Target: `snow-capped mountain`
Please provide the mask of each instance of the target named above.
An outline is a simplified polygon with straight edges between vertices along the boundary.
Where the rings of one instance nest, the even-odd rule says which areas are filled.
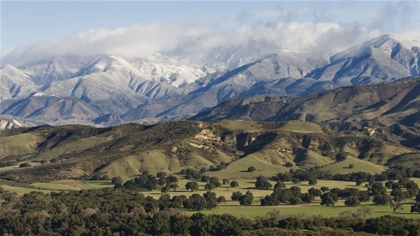
[[[45,86],[55,81],[60,81],[65,80],[71,78],[82,68],[84,64],[88,62],[89,58],[80,58],[72,56],[66,57],[57,57],[49,61],[26,65],[20,66],[21,71],[28,75],[34,83],[40,86]]]
[[[34,83],[30,77],[22,71],[17,68],[10,65],[5,65],[7,66],[2,67],[0,73],[0,101],[3,101],[9,99],[19,98],[23,98],[29,96],[39,90],[41,88],[36,84]]]
[[[331,63],[323,68],[320,68],[307,76],[320,81],[330,82],[339,86],[354,84],[363,84],[383,82],[393,80],[411,75],[420,75],[420,48],[408,42],[399,41],[388,35],[384,35],[359,45],[357,45],[349,49],[339,53],[331,57]]]
[[[185,54],[163,53],[144,58],[129,58],[117,55],[108,55],[104,54],[89,58],[72,56],[55,58],[51,60],[19,66],[6,65],[1,68],[0,103],[0,114],[14,117],[18,120],[33,121],[52,124],[81,123],[85,124],[112,125],[125,122],[171,120],[192,115],[230,99],[258,95],[280,96],[305,94],[350,85],[384,82],[420,75],[420,48],[417,42],[407,42],[388,35],[384,35],[330,56],[312,52],[291,51],[282,49],[269,53],[261,50],[259,57],[255,50],[228,46]]]

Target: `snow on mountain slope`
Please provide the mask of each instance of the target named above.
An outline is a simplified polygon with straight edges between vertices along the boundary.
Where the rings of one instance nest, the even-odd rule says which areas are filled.
[[[387,34],[369,41],[360,45],[355,46],[345,51],[339,53],[331,57],[331,63],[325,67],[314,70],[308,77],[321,81],[331,81],[338,86],[342,86],[354,84],[359,84],[376,83],[390,81],[404,77],[411,76],[416,76],[420,75],[419,71],[420,65],[419,60],[420,54],[416,47],[411,47],[408,43],[400,42]]]
[[[193,82],[199,78],[205,76],[206,74],[201,68],[194,66],[184,64],[166,56],[160,54],[156,54],[149,58],[136,58],[129,60],[133,66],[137,68],[142,74],[149,77],[156,81],[163,83],[169,84],[177,88],[182,87]]]
[[[32,82],[31,78],[29,76],[18,69],[10,65],[6,65],[0,69],[0,102],[4,100],[9,99],[29,96],[39,90],[39,86]]]
[[[11,66],[1,67],[0,102],[0,114],[5,114],[34,121],[43,121],[52,124],[70,123],[97,124],[102,125],[143,120],[169,120],[194,114],[233,98],[239,98],[257,95],[281,96],[300,95],[355,84],[386,82],[401,78],[420,75],[420,47],[414,42],[403,41],[387,35],[370,40],[329,57],[313,52],[281,50],[274,51],[267,48],[258,49],[251,45],[247,48],[227,46],[192,52],[185,50],[180,55],[173,52],[165,54],[155,54],[146,58],[129,58],[116,55],[100,54],[93,58],[65,57],[56,58],[48,62],[41,62],[30,65],[23,65],[18,68]]]
[[[68,79],[73,77],[75,73],[79,71],[82,66],[86,63],[87,58],[80,58],[73,56],[66,57],[57,57],[49,61],[27,65],[20,66],[19,69],[25,73],[30,77],[33,82],[41,86],[45,86],[55,81],[60,81]]]

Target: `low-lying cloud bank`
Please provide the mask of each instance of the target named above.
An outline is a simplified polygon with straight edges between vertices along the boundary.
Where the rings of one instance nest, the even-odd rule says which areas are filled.
[[[92,29],[73,36],[18,47],[7,52],[2,52],[1,65],[10,64],[17,66],[48,60],[58,56],[74,55],[79,56],[91,56],[103,53],[122,55],[128,57],[146,57],[154,53],[169,52],[173,55],[189,52],[196,52],[224,46],[236,46],[252,52],[260,52],[282,49],[305,51],[314,51],[331,54],[385,33],[378,30],[371,30],[355,25],[347,25],[327,22],[315,23],[299,23],[295,22],[281,23],[268,23],[264,22],[250,26],[242,26],[232,30],[224,30],[184,23],[165,23],[137,24],[130,27],[125,27],[114,29]],[[420,32],[416,30],[402,33],[400,36],[410,40],[415,39],[419,36]]]

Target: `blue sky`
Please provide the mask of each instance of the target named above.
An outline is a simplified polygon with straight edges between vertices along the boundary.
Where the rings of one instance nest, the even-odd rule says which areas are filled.
[[[337,24],[344,27],[362,28],[374,34],[389,33],[407,35],[415,38],[418,34],[412,32],[420,31],[420,3],[416,1],[393,1],[389,2],[381,1],[272,1],[268,2],[256,1],[152,1],[60,1],[1,1],[1,50],[9,51],[18,48],[27,48],[32,45],[55,40],[67,39],[73,36],[95,31],[95,41],[99,37],[97,30],[106,30],[108,35],[113,31],[123,28],[129,31],[134,27],[139,37],[145,34],[151,34],[150,29],[143,34],[141,30],[148,25],[163,24],[168,27],[181,26],[178,31],[184,28],[194,27],[196,32],[203,28],[220,32],[234,32],[243,27],[253,27],[257,29],[259,25],[298,23],[303,24],[308,23],[312,24],[329,23]],[[138,24],[144,27],[139,30]],[[161,37],[168,37],[167,33]],[[160,28],[165,31],[164,27]]]

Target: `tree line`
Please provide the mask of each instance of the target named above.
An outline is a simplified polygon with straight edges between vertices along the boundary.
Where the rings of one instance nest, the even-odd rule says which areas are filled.
[[[202,204],[208,208],[217,207],[217,199],[214,193],[210,192],[204,193],[201,199],[185,198],[178,196],[171,197],[167,194],[162,194],[159,199],[147,197],[135,190],[120,188],[107,188],[101,189],[61,192],[57,193],[53,192],[46,194],[39,192],[33,192],[20,196],[6,192],[1,193],[2,202],[0,210],[0,235],[7,235],[267,235],[271,234],[292,235],[325,235],[327,231],[332,232],[336,235],[365,235],[365,233],[377,234],[406,235],[420,235],[420,223],[418,219],[409,219],[391,216],[384,216],[377,218],[367,218],[363,210],[356,214],[348,214],[330,218],[303,215],[293,216],[282,215],[279,211],[273,211],[264,216],[258,217],[254,220],[242,217],[237,217],[227,214],[218,215],[214,214],[207,215],[200,213],[195,213],[190,216],[184,214],[179,209],[188,207],[188,204],[197,205]]]

